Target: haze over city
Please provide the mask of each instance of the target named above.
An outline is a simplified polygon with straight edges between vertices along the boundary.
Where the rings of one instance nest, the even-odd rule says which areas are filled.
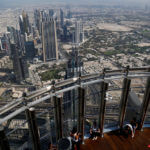
[[[77,1],[71,0],[42,0],[43,1],[39,0],[28,0],[24,1],[20,0],[0,0],[0,8],[18,7],[22,7],[26,6],[24,7],[31,5],[36,5],[53,4],[72,4],[76,5],[80,4],[87,5],[104,4],[111,5],[130,6],[138,6],[138,7],[142,5],[142,6],[147,4],[148,6],[149,4],[149,0],[125,0],[127,1],[121,0],[75,0]]]

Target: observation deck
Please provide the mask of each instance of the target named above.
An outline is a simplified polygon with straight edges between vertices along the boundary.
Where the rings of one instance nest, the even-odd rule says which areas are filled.
[[[45,150],[49,149],[49,145],[53,145],[53,147],[57,147],[60,139],[70,137],[70,132],[73,128],[77,128],[77,130],[81,135],[81,139],[85,144],[81,144],[81,150],[114,149],[131,149],[148,149],[148,144],[150,144],[150,100],[150,66],[144,66],[146,67],[132,68],[127,67],[119,70],[104,70],[100,73],[81,76],[69,79],[56,83],[54,82],[50,85],[29,93],[25,93],[22,97],[7,104],[0,108],[0,131],[0,148],[3,150],[15,149],[22,150],[26,149],[41,150]],[[133,139],[130,137],[127,138],[119,134],[119,130],[123,128],[125,124],[129,123],[133,117],[136,117],[138,124],[138,129]],[[101,134],[98,140],[93,141],[88,139],[89,135],[89,131],[94,121],[96,121]]]
[[[85,143],[81,145],[80,149],[83,150],[149,150],[150,148],[150,129],[146,128],[142,131],[137,130],[135,134],[135,137],[133,138],[130,136],[121,135],[119,132],[120,131],[114,131],[107,133],[105,133],[103,138],[100,138],[100,137],[96,140],[94,140],[88,139],[83,142]]]

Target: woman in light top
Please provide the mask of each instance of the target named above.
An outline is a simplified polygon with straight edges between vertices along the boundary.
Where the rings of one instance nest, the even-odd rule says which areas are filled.
[[[132,139],[133,138],[135,134],[135,130],[137,129],[138,125],[136,121],[136,120],[135,116],[131,121],[130,124],[126,124],[125,127],[128,127],[128,130],[130,130],[132,135]]]

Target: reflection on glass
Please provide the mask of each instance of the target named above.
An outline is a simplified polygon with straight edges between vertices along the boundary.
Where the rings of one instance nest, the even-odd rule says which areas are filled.
[[[147,111],[145,120],[145,124],[150,124],[150,104],[149,102],[148,110]]]
[[[119,80],[115,80],[109,81],[109,85],[108,90],[106,94],[106,107],[105,112],[104,129],[105,129],[113,127],[117,127],[119,124],[119,118],[120,108],[120,104],[122,89],[121,91],[122,85],[123,80],[121,79]]]
[[[72,128],[77,128],[77,124],[78,110],[78,90],[76,89],[72,89],[74,90],[69,91],[65,93],[64,92],[63,103],[62,107],[63,111],[62,109],[63,113],[63,135],[64,137],[68,137],[70,134],[70,132],[74,129]]]
[[[99,110],[100,106],[99,108],[100,100],[100,83],[98,84],[94,84],[90,85],[85,88],[86,89],[85,102],[85,138],[90,137],[90,129],[92,126],[94,121],[95,122],[96,122],[98,128],[99,118]]]
[[[138,121],[140,116],[142,103],[143,103],[144,94],[145,90],[146,80],[145,78],[134,78],[136,79],[132,79],[131,82],[131,89],[129,93],[127,105],[125,118],[125,122],[124,123],[130,122],[134,116],[137,120]]]

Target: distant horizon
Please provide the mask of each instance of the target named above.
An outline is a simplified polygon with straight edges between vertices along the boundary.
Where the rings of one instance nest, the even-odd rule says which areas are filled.
[[[148,0],[142,0],[142,3],[141,0],[125,0],[127,1],[121,0],[76,0],[75,2],[72,0],[42,0],[43,1],[39,0],[24,0],[26,1],[18,0],[0,0],[0,8],[8,8],[23,7],[32,6],[39,5],[37,6],[49,4],[55,5],[55,4],[72,5],[70,4],[76,5],[80,4],[85,5],[83,4],[88,5],[94,5],[98,4],[100,5],[104,4],[111,5],[130,6],[144,6],[149,4]]]

